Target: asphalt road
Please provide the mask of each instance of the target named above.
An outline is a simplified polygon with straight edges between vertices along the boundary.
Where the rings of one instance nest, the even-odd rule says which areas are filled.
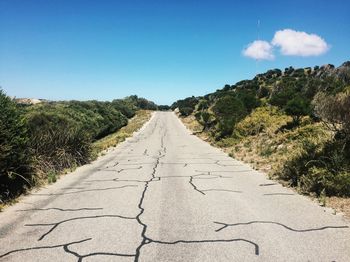
[[[333,215],[331,210],[326,209],[282,186],[230,157],[190,134],[173,113],[156,113],[141,131],[93,163],[80,168],[57,182],[25,197],[17,204],[0,213],[0,261],[185,261],[350,261],[350,224],[339,215]]]

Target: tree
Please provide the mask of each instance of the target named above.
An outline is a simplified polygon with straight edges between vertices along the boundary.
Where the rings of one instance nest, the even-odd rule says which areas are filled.
[[[288,101],[285,107],[285,111],[288,115],[292,116],[294,124],[299,124],[301,117],[309,114],[310,113],[310,109],[309,102],[305,99],[299,96],[297,96],[292,99]]]
[[[339,134],[342,133],[344,137],[350,138],[350,89],[348,86],[348,90],[334,95],[328,95],[325,93],[321,92],[316,95],[312,103],[314,107],[315,114],[319,117],[330,127]]]
[[[242,101],[237,98],[233,96],[224,96],[216,101],[216,103],[213,108],[213,111],[218,122],[218,127],[220,134],[220,136],[224,136],[231,135],[234,127],[236,123],[246,115],[246,109]]]

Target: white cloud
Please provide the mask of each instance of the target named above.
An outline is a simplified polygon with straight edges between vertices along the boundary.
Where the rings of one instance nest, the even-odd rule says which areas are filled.
[[[273,50],[273,49],[272,45],[268,42],[266,41],[256,40],[248,45],[247,48],[243,50],[243,55],[254,59],[261,60],[270,60],[274,59]]]
[[[280,50],[283,55],[308,56],[317,56],[323,54],[329,50],[329,45],[319,36],[315,34],[309,34],[305,32],[290,30],[292,29],[285,29],[276,32],[273,39],[271,43],[275,46],[280,47]]]

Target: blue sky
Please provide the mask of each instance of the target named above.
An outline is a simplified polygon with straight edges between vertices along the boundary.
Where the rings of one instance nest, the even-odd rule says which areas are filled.
[[[233,84],[239,80],[252,78],[257,72],[263,72],[271,68],[302,67],[331,63],[337,66],[350,58],[350,2],[337,0],[331,1],[296,0],[292,1],[203,1],[182,0],[172,1],[132,0],[128,1],[48,0],[0,0],[0,85],[9,96],[44,98],[55,100],[87,99],[110,100],[133,94],[142,96],[161,104],[169,104],[178,99],[193,95],[203,95],[222,87],[226,84]],[[247,45],[258,39],[271,43],[276,31],[290,29],[318,35],[327,43],[327,50],[321,54],[312,56],[282,55],[278,46],[272,46],[274,59],[257,61],[242,54]],[[257,20],[261,21],[258,35]]]

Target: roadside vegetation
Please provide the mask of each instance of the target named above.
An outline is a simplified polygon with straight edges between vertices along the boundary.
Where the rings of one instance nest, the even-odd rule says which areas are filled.
[[[238,159],[249,163],[258,169],[265,171],[272,178],[280,180],[284,184],[294,187],[301,193],[313,195],[323,199],[327,197],[350,197],[350,61],[336,68],[332,65],[327,65],[320,67],[295,69],[291,67],[284,70],[274,69],[258,75],[251,80],[240,81],[234,85],[227,85],[222,89],[202,97],[190,97],[176,102],[172,105],[172,109],[177,111],[187,125],[201,137],[215,145],[224,148],[229,154]]]
[[[124,140],[143,125],[151,116],[150,110],[157,110],[157,105],[143,98],[132,96],[122,99],[118,99],[111,102],[89,101],[71,101],[38,103],[34,105],[23,105],[15,103],[0,89],[0,206],[25,192],[32,187],[50,182],[55,182],[59,175],[78,166],[88,163],[96,158],[101,151]]]

